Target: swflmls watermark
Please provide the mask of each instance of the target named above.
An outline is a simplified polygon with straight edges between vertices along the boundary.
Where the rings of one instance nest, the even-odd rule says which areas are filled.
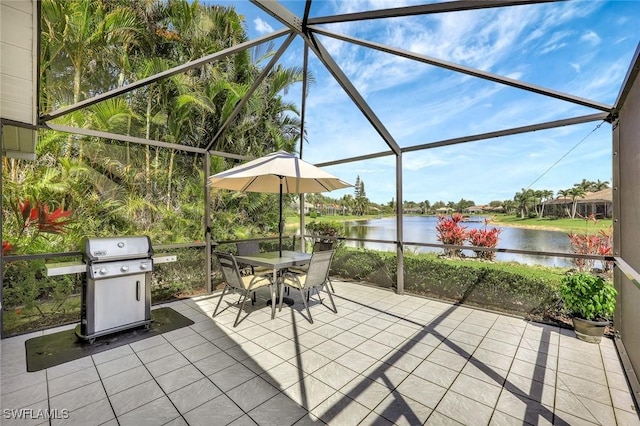
[[[69,419],[69,409],[31,409],[23,408],[21,409],[3,409],[2,413],[3,419],[40,419],[44,420],[51,419]]]

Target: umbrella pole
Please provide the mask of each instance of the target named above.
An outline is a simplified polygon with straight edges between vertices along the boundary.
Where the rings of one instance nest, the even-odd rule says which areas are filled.
[[[283,223],[283,215],[282,211],[283,205],[282,207],[283,201],[283,190],[282,177],[280,177],[280,181],[279,204],[279,256],[282,257],[282,245]]]

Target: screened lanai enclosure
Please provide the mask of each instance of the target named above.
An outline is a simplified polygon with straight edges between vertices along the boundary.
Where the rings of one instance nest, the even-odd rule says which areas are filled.
[[[350,182],[374,182],[366,188],[383,191],[387,201],[376,204],[375,212],[388,207],[385,231],[375,235],[356,225],[341,234],[332,274],[405,293],[414,293],[526,316],[555,296],[534,267],[515,278],[489,266],[481,271],[456,264],[462,278],[452,278],[450,270],[432,262],[427,267],[418,260],[420,253],[465,250],[469,253],[497,253],[498,259],[560,267],[558,277],[574,266],[575,259],[613,268],[611,276],[619,293],[615,321],[615,341],[635,393],[640,363],[640,318],[636,307],[640,301],[639,185],[640,127],[639,47],[636,21],[625,18],[626,1],[606,6],[597,32],[570,39],[571,25],[603,5],[545,0],[414,2],[401,7],[370,9],[357,2],[340,14],[325,15],[318,1],[185,2],[1,1],[2,91],[2,337],[79,320],[81,272],[48,277],[47,266],[77,263],[81,256],[77,245],[84,236],[149,235],[156,254],[175,254],[178,261],[156,266],[152,281],[153,303],[217,291],[221,281],[212,258],[213,249],[233,251],[237,240],[255,239],[265,251],[277,247],[278,199],[272,194],[225,192],[207,187],[211,175],[282,148]],[[530,149],[529,177],[556,179],[567,170],[554,166],[584,141],[592,152],[609,152],[613,198],[613,247],[610,253],[584,254],[552,244],[541,247],[526,244],[532,237],[505,238],[495,248],[446,245],[414,230],[403,202],[421,188],[428,188],[422,199],[444,198],[463,181],[469,188],[498,186],[503,181],[514,181],[513,193],[526,184],[511,163]],[[580,58],[602,55],[597,80],[583,80],[580,64],[567,57],[577,76],[564,79],[558,69],[544,67],[542,56],[560,48],[579,52]],[[307,250],[309,216],[300,213],[299,224],[284,231],[292,249]],[[287,196],[291,215],[306,209],[305,196]],[[353,207],[345,191],[330,206],[335,213]],[[242,17],[250,7],[261,32],[249,31]],[[594,48],[600,43],[626,47],[623,56]],[[545,41],[539,35],[556,20],[563,25]],[[525,109],[536,112],[528,122],[516,113]],[[560,151],[549,150],[550,141],[562,140]],[[514,195],[488,191],[496,199],[509,199]],[[615,25],[617,40],[606,37]]]

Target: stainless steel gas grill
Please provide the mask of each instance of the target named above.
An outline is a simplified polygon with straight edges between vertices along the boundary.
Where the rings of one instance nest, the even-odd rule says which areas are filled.
[[[153,250],[148,236],[130,236],[128,237],[86,238],[82,241],[81,250],[86,268],[86,278],[83,283],[81,315],[81,325],[75,330],[79,338],[91,341],[97,337],[135,327],[144,326],[148,327],[151,322],[151,275],[154,263],[152,258]]]
[[[177,255],[154,256],[149,236],[124,236],[126,237],[84,238],[81,243],[80,250],[83,257],[83,261],[46,264],[47,276],[55,276],[71,274],[83,274],[81,301],[81,323],[76,328],[76,334],[80,339],[92,342],[97,337],[140,326],[149,326],[151,322],[151,277],[155,264],[173,262],[177,261]]]

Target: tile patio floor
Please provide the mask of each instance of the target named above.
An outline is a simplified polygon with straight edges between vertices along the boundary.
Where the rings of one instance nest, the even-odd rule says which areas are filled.
[[[334,282],[338,315],[317,303],[312,309],[315,324],[308,323],[301,315],[299,297],[293,309],[285,307],[273,321],[263,298],[237,328],[230,328],[238,308],[232,307],[212,321],[211,317],[218,295],[165,304],[194,320],[194,325],[34,373],[26,373],[24,341],[41,333],[1,340],[1,425],[57,424],[92,425],[250,425],[373,424],[486,425],[556,424],[583,425],[640,425],[613,342],[607,338],[599,345],[583,343],[574,337],[573,332],[505,316],[350,283]],[[5,409],[69,410],[68,420],[7,420]]]

